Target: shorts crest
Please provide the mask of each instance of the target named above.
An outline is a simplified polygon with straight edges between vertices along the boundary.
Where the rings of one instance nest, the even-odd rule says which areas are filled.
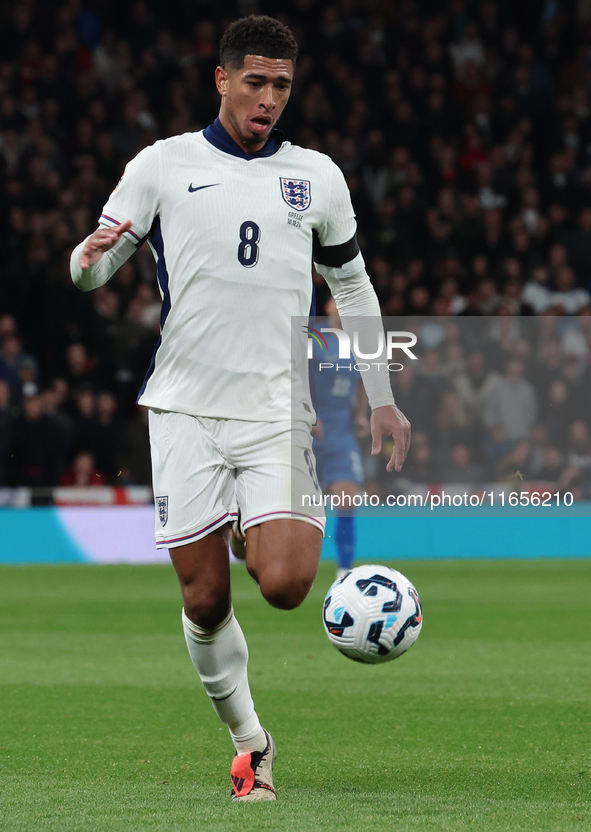
[[[166,525],[168,518],[168,496],[160,496],[155,498],[156,506],[158,511],[160,522],[163,527]]]
[[[307,180],[303,180],[284,178],[280,177],[281,188],[284,201],[291,207],[298,211],[304,211],[309,207],[311,200],[311,193],[310,182]]]

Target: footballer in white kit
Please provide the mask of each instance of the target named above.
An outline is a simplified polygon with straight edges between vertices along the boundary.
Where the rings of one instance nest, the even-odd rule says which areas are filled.
[[[275,800],[272,777],[275,743],[257,720],[248,683],[246,642],[232,611],[227,546],[229,527],[240,511],[241,523],[233,525],[237,541],[245,542],[246,564],[267,601],[287,610],[299,605],[310,589],[318,567],[324,522],[320,508],[296,510],[292,502],[292,488],[307,494],[317,488],[310,432],[316,418],[309,391],[305,331],[294,351],[291,334],[292,317],[307,317],[312,299],[311,260],[328,282],[342,318],[381,314],[355,238],[356,223],[347,186],[339,168],[324,154],[291,145],[274,126],[289,96],[298,48],[290,30],[272,18],[257,15],[231,24],[221,42],[216,82],[221,98],[220,118],[204,130],[159,141],[141,151],[130,163],[102,212],[98,229],[72,253],[72,277],[84,291],[103,285],[145,240],[154,252],[162,301],[160,338],[138,398],[149,410],[158,547],[168,547],[184,593],[183,626],[190,655],[218,715],[228,725],[236,751],[231,773],[233,800]],[[382,435],[393,435],[396,449],[388,466],[401,469],[410,439],[409,423],[394,405],[387,375],[366,374],[375,452],[379,452]]]

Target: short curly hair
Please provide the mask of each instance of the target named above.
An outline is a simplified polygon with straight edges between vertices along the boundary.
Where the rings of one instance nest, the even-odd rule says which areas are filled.
[[[245,55],[259,55],[269,58],[279,58],[291,60],[295,67],[298,51],[297,43],[289,28],[274,18],[264,15],[252,15],[233,22],[225,32],[220,43],[220,65],[225,68],[230,67],[238,69],[243,67]]]

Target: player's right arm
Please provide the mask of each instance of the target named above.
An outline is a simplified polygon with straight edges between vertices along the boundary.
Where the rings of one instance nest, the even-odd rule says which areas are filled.
[[[74,284],[83,291],[88,291],[103,285],[136,250],[136,246],[121,236],[132,227],[132,220],[126,222],[112,228],[99,227],[95,232],[88,237],[73,251],[71,259],[71,274]],[[110,256],[103,256],[110,252]]]
[[[117,270],[135,251],[148,235],[158,210],[158,203],[160,172],[160,153],[157,144],[144,149],[128,164],[120,181],[103,209],[97,230],[76,247],[72,253],[70,264],[72,280],[82,291],[88,291],[105,284]]]

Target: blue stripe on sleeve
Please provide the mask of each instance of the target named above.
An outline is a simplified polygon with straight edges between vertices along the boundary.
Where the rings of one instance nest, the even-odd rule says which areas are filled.
[[[163,299],[160,316],[160,330],[161,334],[154,350],[150,364],[143,383],[138,395],[137,400],[142,396],[145,391],[148,382],[154,371],[157,352],[161,345],[162,341],[162,332],[171,307],[170,293],[169,288],[169,276],[166,265],[164,250],[164,244],[161,229],[160,218],[157,216],[152,227],[150,241],[157,255],[157,278],[162,294]]]

